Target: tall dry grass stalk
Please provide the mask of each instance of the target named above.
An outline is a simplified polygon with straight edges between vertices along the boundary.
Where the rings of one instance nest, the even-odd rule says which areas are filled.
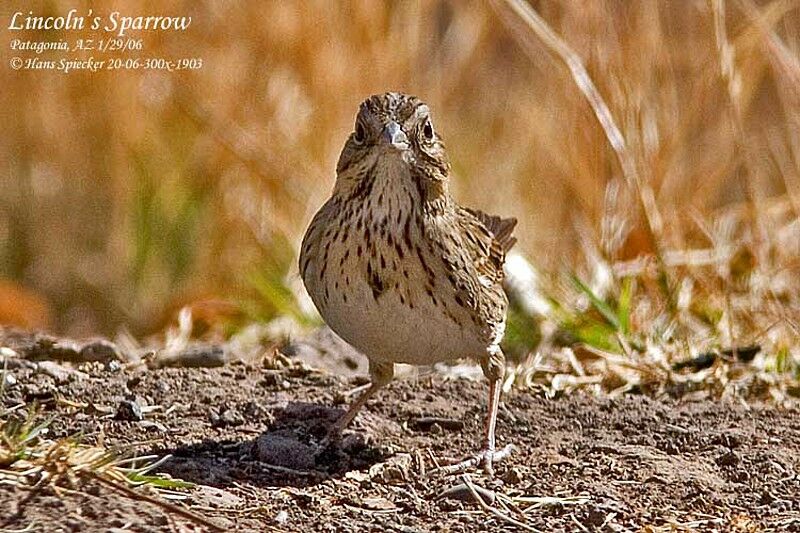
[[[710,1],[685,3],[602,1],[497,2],[257,2],[247,4],[176,1],[159,4],[157,11],[194,17],[188,33],[143,36],[147,56],[203,57],[204,69],[189,73],[127,72],[62,74],[3,70],[2,121],[8,127],[0,142],[0,273],[44,295],[56,317],[53,327],[70,333],[111,332],[124,323],[140,334],[160,328],[165,311],[200,298],[269,295],[279,302],[259,311],[264,317],[285,310],[286,292],[272,283],[294,287],[293,255],[302,230],[333,184],[335,162],[359,102],[367,95],[391,89],[416,93],[431,104],[453,161],[455,194],[465,203],[519,218],[519,249],[557,285],[559,271],[571,270],[602,298],[618,299],[624,277],[635,279],[637,289],[631,328],[673,331],[675,322],[712,343],[731,345],[776,334],[785,344],[797,339],[800,242],[800,109],[799,84],[800,14],[793,2]],[[89,7],[56,0],[39,6],[52,14]],[[117,7],[129,13],[153,12],[151,3],[133,1]]]

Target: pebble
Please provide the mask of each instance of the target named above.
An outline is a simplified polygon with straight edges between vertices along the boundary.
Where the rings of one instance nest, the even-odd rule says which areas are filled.
[[[729,451],[716,458],[715,461],[719,466],[735,466],[741,461],[737,453],[733,451]]]
[[[136,421],[140,421],[144,418],[141,407],[135,400],[126,399],[120,402],[115,413],[115,419],[119,420]]]
[[[523,478],[521,472],[516,468],[509,468],[502,477],[502,481],[510,485],[518,485],[523,482]]]
[[[287,523],[289,519],[288,511],[282,510],[278,512],[274,519],[275,522],[282,525]]]
[[[155,387],[158,391],[162,393],[166,393],[170,392],[171,388],[170,384],[165,380],[164,379],[160,379],[155,382]]]
[[[85,344],[80,350],[79,355],[81,361],[92,362],[109,362],[113,360],[118,361],[122,359],[118,349],[114,343],[103,339],[98,339]]]
[[[243,424],[245,421],[241,414],[236,409],[228,408],[219,413],[215,408],[210,411],[209,418],[212,427],[218,427],[237,426]]]

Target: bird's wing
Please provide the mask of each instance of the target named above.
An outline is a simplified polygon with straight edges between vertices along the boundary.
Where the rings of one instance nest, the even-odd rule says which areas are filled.
[[[466,244],[473,262],[479,274],[486,277],[493,283],[500,283],[503,278],[503,266],[506,254],[513,246],[517,239],[511,234],[517,222],[515,218],[503,218],[487,214],[479,210],[467,208],[460,208],[459,213],[465,233]]]

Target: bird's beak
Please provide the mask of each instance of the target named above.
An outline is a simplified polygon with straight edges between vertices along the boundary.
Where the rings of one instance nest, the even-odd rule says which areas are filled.
[[[398,150],[405,150],[409,148],[408,138],[399,125],[395,121],[390,121],[383,130],[380,137],[380,144],[384,144],[392,147]]]

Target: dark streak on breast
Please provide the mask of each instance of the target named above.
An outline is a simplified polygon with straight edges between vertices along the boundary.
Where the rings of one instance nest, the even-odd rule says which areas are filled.
[[[373,297],[376,301],[383,292],[384,292],[385,288],[383,281],[377,271],[373,269],[370,263],[368,263],[367,268],[367,281],[372,291]]]
[[[363,200],[369,196],[372,190],[375,180],[376,173],[374,172],[377,165],[377,158],[368,170],[364,174],[364,176],[355,188],[350,197],[350,201],[356,201]]]
[[[421,265],[423,269],[426,273],[429,279],[435,283],[435,275],[432,269],[428,265],[424,258],[422,250],[418,247],[416,247],[416,253]]]
[[[403,232],[403,239],[408,249],[412,249],[411,234],[411,230],[410,226],[411,222],[411,218],[412,217],[408,216],[405,221]]]

